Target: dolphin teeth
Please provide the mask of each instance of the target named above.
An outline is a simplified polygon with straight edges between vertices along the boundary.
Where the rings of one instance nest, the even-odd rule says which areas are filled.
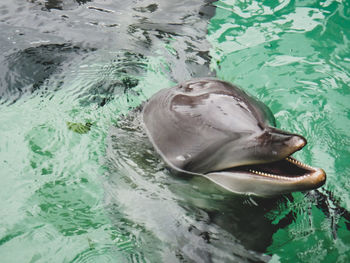
[[[312,169],[314,168],[310,166],[301,162],[296,160],[289,157],[286,157],[286,160],[292,163],[305,168]]]
[[[256,174],[258,175],[267,177],[272,178],[284,180],[290,180],[290,181],[303,179],[308,176],[305,175],[300,177],[293,177],[281,176],[267,173],[258,171],[253,169],[249,169],[249,173],[250,172],[254,174]],[[290,161],[292,162],[295,161],[291,159]]]
[[[248,170],[251,172],[251,173],[266,177],[278,179],[282,180],[297,181],[302,180],[312,175],[312,173],[306,174],[305,174],[302,176],[291,177],[280,175],[272,174],[255,170],[251,169]],[[314,170],[314,168],[295,159],[290,157],[286,157],[288,158],[284,158],[289,162],[292,163],[302,168],[308,169],[310,170]]]

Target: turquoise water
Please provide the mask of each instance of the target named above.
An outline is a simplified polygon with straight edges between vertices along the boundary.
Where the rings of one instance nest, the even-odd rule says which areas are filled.
[[[295,155],[308,163],[324,168],[328,175],[326,185],[316,193],[304,194],[293,194],[293,201],[268,214],[273,218],[272,224],[278,224],[288,213],[292,213],[293,222],[287,227],[280,229],[274,234],[272,244],[267,248],[267,253],[273,255],[273,259],[285,262],[347,262],[350,256],[349,215],[350,204],[349,195],[349,138],[350,73],[350,32],[349,28],[350,16],[349,1],[264,1],[263,4],[256,1],[219,1],[217,5],[216,15],[211,19],[208,38],[212,45],[211,53],[212,59],[211,65],[217,72],[219,78],[236,83],[266,103],[274,113],[280,127],[305,135],[308,140],[307,148]]]
[[[347,262],[350,257],[349,151],[350,114],[349,109],[350,51],[350,9],[348,1],[255,1],[245,2],[231,0],[211,4],[198,1],[172,3],[168,1],[116,1],[36,1],[20,2],[4,1],[0,9],[1,46],[0,103],[0,216],[0,253],[2,262],[321,262]],[[274,199],[264,199],[230,194],[200,178],[185,178],[173,176],[155,154],[139,127],[137,113],[131,111],[157,91],[193,77],[213,75],[237,84],[267,104],[275,115],[279,127],[305,135],[309,145],[295,155],[304,162],[324,168],[328,176],[326,185],[317,191],[298,193]],[[118,118],[121,114],[129,114],[128,120]]]

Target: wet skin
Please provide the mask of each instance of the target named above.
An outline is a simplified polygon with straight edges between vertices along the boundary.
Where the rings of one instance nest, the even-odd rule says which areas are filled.
[[[229,83],[213,79],[196,79],[156,93],[145,105],[142,114],[146,132],[154,147],[168,165],[178,172],[203,176],[232,192],[251,194],[262,196],[269,196],[298,191],[314,189],[324,185],[326,178],[325,173],[322,169],[308,166],[289,156],[305,146],[307,140],[300,135],[291,133],[275,128],[275,120],[269,108],[237,87]]]

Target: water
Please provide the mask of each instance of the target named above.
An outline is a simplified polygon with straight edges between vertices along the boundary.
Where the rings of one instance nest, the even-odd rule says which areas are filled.
[[[208,38],[211,43],[212,67],[217,70],[217,75],[221,78],[238,84],[265,102],[274,113],[280,127],[305,135],[308,140],[308,147],[297,155],[300,159],[325,169],[328,177],[326,185],[321,190],[312,192],[307,195],[293,193],[293,200],[268,214],[274,225],[283,225],[273,236],[273,241],[266,250],[267,254],[273,255],[273,259],[285,262],[347,262],[350,256],[349,245],[349,212],[350,207],[349,192],[349,130],[350,80],[349,47],[350,31],[348,27],[350,18],[349,1],[268,1],[262,4],[257,1],[246,2],[242,1],[219,1],[216,16],[211,19]]]
[[[350,8],[348,1],[264,1],[220,1],[213,4],[203,1],[72,1],[5,1],[0,4],[0,172],[0,254],[3,262],[262,262],[346,262],[350,259],[349,169],[347,161],[349,157],[349,71]],[[326,185],[320,190],[269,199],[232,195],[200,178],[174,177],[154,153],[138,124],[138,114],[133,109],[159,90],[190,78],[215,74],[220,78],[237,84],[266,103],[275,114],[279,127],[302,134],[308,139],[308,146],[296,155],[300,160],[325,169],[328,177]]]

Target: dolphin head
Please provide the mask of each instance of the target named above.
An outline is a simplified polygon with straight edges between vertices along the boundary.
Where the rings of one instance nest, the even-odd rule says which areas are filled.
[[[232,192],[252,194],[263,196],[274,195],[317,188],[325,183],[326,176],[322,169],[309,166],[294,159],[291,155],[305,146],[307,140],[300,135],[288,132],[275,128],[275,120],[271,112],[266,105],[252,97],[237,87],[229,83],[213,79],[196,79],[172,88],[162,90],[156,94],[148,101],[143,110],[143,120],[148,137],[157,151],[169,166],[181,172],[203,176]]]

